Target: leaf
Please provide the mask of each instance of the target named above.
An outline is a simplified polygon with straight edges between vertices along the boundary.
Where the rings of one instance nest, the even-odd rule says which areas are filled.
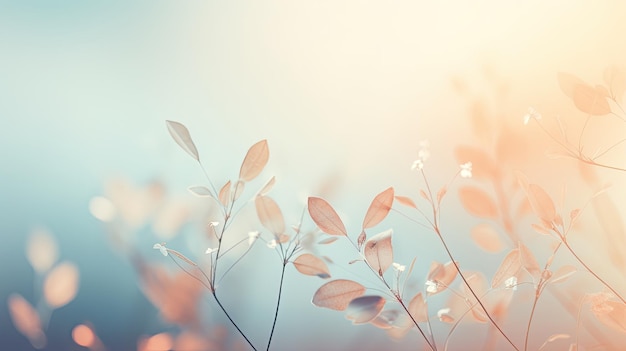
[[[239,178],[244,181],[249,181],[253,179],[260,174],[263,169],[267,163],[269,158],[269,149],[267,144],[267,140],[261,140],[252,146],[248,151],[241,166],[240,171]]]
[[[535,231],[540,234],[545,235],[550,235],[550,230],[546,228],[542,225],[532,223],[531,226],[533,229]]]
[[[49,270],[56,261],[58,256],[57,244],[51,233],[44,229],[34,229],[29,238],[26,251],[26,255],[29,262],[33,268],[38,274],[42,274]]]
[[[492,157],[483,150],[481,149],[465,145],[460,145],[455,150],[456,161],[460,164],[470,161],[472,162],[472,178],[483,180],[486,179],[493,179],[497,173],[497,167]]]
[[[395,200],[402,205],[413,208],[417,208],[417,207],[413,200],[408,197],[402,196],[395,196]]]
[[[63,262],[58,265],[49,273],[45,279],[43,287],[43,294],[48,305],[53,308],[58,308],[63,306],[73,300],[76,295],[78,290],[79,274],[77,267],[73,263]]]
[[[596,116],[601,115],[605,115],[611,113],[611,109],[607,99],[603,91],[594,88],[586,84],[580,84],[575,87],[572,98],[576,107],[581,111],[588,114]]]
[[[505,257],[494,275],[491,286],[493,288],[499,287],[501,285],[508,279],[512,277],[517,275],[517,274],[521,268],[520,250],[516,248],[510,251]]]
[[[484,218],[498,218],[498,211],[495,203],[487,193],[476,187],[470,186],[466,186],[459,189],[459,195],[461,202],[467,211],[472,215]]]
[[[232,195],[232,200],[235,201],[240,197],[243,192],[245,188],[245,182],[241,180],[240,180],[235,183],[233,197]]]
[[[190,192],[197,197],[210,197],[212,196],[211,191],[207,188],[203,186],[192,186],[188,188],[189,193]]]
[[[357,239],[357,247],[359,251],[360,251],[367,238],[366,232],[363,230],[360,234]]]
[[[366,241],[364,249],[364,255],[367,262],[373,270],[375,270],[381,276],[393,262],[393,253],[391,236],[394,230],[390,229],[378,234]]]
[[[311,217],[318,227],[324,232],[331,235],[343,235],[347,236],[346,228],[338,215],[329,203],[323,199],[315,197],[308,197],[308,210]]]
[[[426,322],[428,319],[428,308],[426,303],[421,292],[419,292],[413,297],[409,303],[408,308],[409,312],[413,318],[417,322]]]
[[[550,283],[558,283],[563,282],[571,277],[573,274],[577,272],[576,268],[570,265],[564,265],[555,271],[555,272],[552,276]]]
[[[193,142],[188,130],[183,124],[173,121],[166,121],[168,130],[170,134],[177,144],[185,151],[195,159],[199,162],[199,155],[195,145]]]
[[[311,254],[302,254],[296,258],[293,262],[296,269],[301,273],[306,275],[317,276],[323,279],[330,278],[330,273],[326,264],[322,260],[315,256]]]
[[[338,237],[330,237],[325,239],[324,239],[318,242],[318,244],[323,245],[331,244],[337,240],[338,240]]]
[[[623,333],[626,333],[626,305],[620,302],[611,301],[607,301],[603,304],[607,307],[601,310],[597,309],[592,309],[595,316],[600,322],[607,326]]]
[[[394,190],[392,186],[377,195],[373,200],[370,205],[367,211],[362,225],[362,229],[366,229],[371,228],[375,226],[381,222],[388,214],[392,206],[394,198]]]
[[[260,196],[266,195],[273,187],[275,183],[275,176],[272,176],[268,181],[258,193],[257,195]]]
[[[389,329],[393,328],[395,323],[400,317],[402,312],[394,309],[395,310],[386,310],[381,312],[377,317],[370,321],[371,324],[381,329]]]
[[[543,221],[548,223],[552,223],[556,216],[556,210],[553,202],[549,195],[539,186],[535,184],[529,184],[527,188],[527,193],[529,201],[533,210],[537,216],[539,218]]]
[[[501,252],[504,248],[504,244],[501,239],[498,233],[491,225],[486,223],[482,223],[474,227],[471,231],[471,236],[475,243],[483,250],[490,253],[496,253]]]
[[[436,283],[435,290],[426,289],[429,295],[434,295],[443,291],[447,289],[457,276],[458,272],[456,267],[452,261],[445,264],[443,264],[433,261],[429,270],[429,274],[427,276],[427,280]]]
[[[528,273],[532,275],[535,279],[539,279],[542,273],[541,269],[533,254],[522,242],[518,242],[518,245],[520,257],[523,267],[526,269]]]
[[[34,307],[19,294],[11,294],[8,299],[8,310],[14,325],[17,330],[18,331],[29,339],[34,348],[41,349],[46,346],[46,337],[42,330],[40,317]]]
[[[346,319],[352,320],[353,324],[362,324],[367,323],[375,319],[381,312],[386,302],[384,298],[380,296],[362,296],[352,300],[347,307]]]
[[[219,200],[224,207],[228,207],[229,203],[230,203],[231,191],[231,183],[229,180],[221,189],[218,196]]]
[[[573,75],[568,73],[560,72],[557,75],[557,79],[560,87],[564,94],[573,99],[575,90],[577,86],[583,85],[587,84],[584,81]]]
[[[270,198],[266,196],[258,196],[255,200],[255,204],[258,216],[262,224],[275,235],[280,235],[284,233],[285,229],[285,225],[283,216],[281,211],[275,201]]]
[[[358,283],[350,280],[340,279],[326,283],[319,288],[314,295],[312,302],[315,306],[327,308],[342,311],[346,309],[352,300],[363,295],[365,292],[365,287]]]

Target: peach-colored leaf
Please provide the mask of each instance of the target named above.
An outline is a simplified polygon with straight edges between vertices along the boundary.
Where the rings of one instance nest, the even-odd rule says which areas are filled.
[[[529,201],[533,210],[539,219],[547,223],[552,223],[556,216],[556,211],[555,206],[553,201],[544,189],[539,186],[535,184],[529,184],[527,189],[527,193]]]
[[[544,235],[550,235],[550,230],[546,228],[542,225],[533,223],[532,225],[531,223],[531,228],[538,233]]]
[[[491,286],[493,288],[499,287],[501,285],[508,279],[512,277],[517,275],[522,266],[519,248],[517,248],[510,251],[505,257],[494,275]]]
[[[541,269],[534,255],[522,242],[518,242],[519,253],[522,264],[528,273],[536,279],[538,279],[541,275]]]
[[[416,322],[426,322],[428,319],[428,308],[426,303],[421,292],[419,292],[413,297],[409,303],[408,309],[411,315]]]
[[[455,150],[456,159],[459,164],[471,161],[472,163],[472,178],[483,180],[486,179],[492,179],[497,173],[497,168],[492,157],[483,150],[478,148],[464,145],[460,145]]]
[[[576,107],[581,111],[588,114],[596,116],[601,115],[605,115],[611,113],[611,109],[607,99],[603,92],[596,89],[586,84],[580,84],[575,87],[572,98]]]
[[[167,249],[167,251],[168,253],[177,257],[182,260],[188,264],[192,266],[198,266],[195,262],[188,258],[186,256],[179,252],[175,250],[171,249]]]
[[[318,242],[318,244],[323,245],[331,244],[332,243],[338,240],[338,237],[334,236],[336,237],[330,237],[322,240]]]
[[[168,333],[164,332],[152,336],[147,338],[141,338],[138,343],[137,351],[164,351],[171,350],[174,345],[174,338]]]
[[[329,203],[324,200],[324,199],[316,197],[308,197],[308,210],[311,217],[318,227],[324,232],[331,235],[347,235],[347,231],[343,223],[338,215]]]
[[[437,202],[440,204],[443,198],[447,193],[447,189],[444,185],[437,193]]]
[[[73,263],[63,262],[58,265],[46,276],[43,287],[43,293],[46,301],[50,307],[55,308],[61,307],[73,300],[77,293],[79,281],[79,272],[77,267]]]
[[[553,283],[559,283],[564,281],[570,278],[573,274],[577,272],[576,268],[570,265],[564,265],[555,271],[555,272],[552,276],[550,282]]]
[[[433,261],[430,268],[427,276],[427,280],[432,283],[426,283],[429,284],[436,284],[427,288],[427,292],[431,295],[434,295],[443,291],[449,287],[456,277],[458,273],[457,269],[454,263],[451,261],[445,264],[443,264]]]
[[[394,190],[392,186],[377,195],[376,196],[371,203],[367,211],[362,225],[362,229],[366,229],[371,228],[375,226],[381,222],[388,214],[392,206],[394,198]]]
[[[360,251],[367,238],[367,235],[365,231],[363,230],[360,234],[357,239],[357,247],[359,251]]]
[[[474,227],[471,231],[471,236],[475,243],[483,250],[490,253],[498,253],[504,249],[504,244],[501,239],[499,234],[493,227],[493,226],[487,223],[483,223]]]
[[[454,323],[455,319],[454,318],[450,313],[450,308],[442,308],[444,309],[440,309],[437,313],[437,315],[440,321],[446,323],[450,324]]]
[[[626,305],[620,302],[610,301],[605,301],[603,305],[606,308],[600,309],[597,308],[592,310],[596,318],[602,323],[607,326],[623,333],[626,333]]]
[[[330,278],[330,273],[326,264],[322,260],[315,256],[311,254],[302,254],[296,258],[293,262],[296,269],[301,273],[306,275],[317,276],[323,279]]]
[[[392,236],[393,230],[389,229],[374,236],[366,241],[364,248],[364,255],[367,262],[374,271],[378,272],[378,274],[382,276],[383,274],[393,262]]]
[[[97,337],[92,328],[87,325],[83,324],[79,324],[73,328],[72,333],[72,338],[77,345],[87,348],[93,347],[96,343]]]
[[[258,216],[263,226],[270,230],[273,234],[278,235],[283,234],[285,230],[285,225],[283,216],[281,211],[275,201],[270,198],[266,196],[258,196],[255,200],[255,204]]]
[[[562,72],[557,72],[557,79],[560,87],[564,94],[573,99],[574,97],[574,92],[577,86],[583,85],[587,84],[584,81],[575,76],[571,74]]]
[[[459,189],[459,195],[461,202],[467,211],[472,215],[484,218],[497,218],[498,214],[497,206],[490,196],[484,190],[471,186],[466,186]]]
[[[346,319],[352,320],[353,324],[362,324],[370,322],[380,314],[386,302],[384,298],[380,296],[363,296],[353,299],[348,306],[346,312]]]
[[[20,294],[11,294],[8,299],[8,307],[11,318],[16,329],[22,334],[27,337],[33,346],[38,349],[45,347],[46,342],[46,338],[41,328],[41,321],[37,312],[29,302],[24,299]]]
[[[188,191],[192,193],[194,195],[200,197],[208,197],[212,196],[211,191],[207,188],[204,186],[192,186],[188,188]]]
[[[220,189],[218,197],[220,202],[224,207],[228,207],[230,203],[231,193],[231,181],[229,181]]]
[[[185,151],[195,159],[199,162],[199,155],[195,145],[193,142],[189,132],[187,128],[182,124],[178,122],[166,120],[168,130],[170,134],[177,144]]]
[[[550,336],[549,336],[547,340],[539,347],[538,351],[540,351],[544,349],[548,344],[553,342],[557,340],[565,339],[569,339],[571,335],[567,334],[554,334]]]
[[[377,317],[370,321],[371,324],[378,328],[383,329],[389,329],[393,328],[396,321],[398,320],[401,313],[399,310],[386,310],[381,312]]]
[[[249,181],[253,179],[260,174],[263,169],[267,163],[269,156],[269,150],[267,140],[261,140],[252,146],[248,151],[245,157],[240,170],[239,178],[244,181]]]
[[[58,255],[56,242],[51,233],[44,229],[40,228],[33,230],[28,240],[26,251],[26,255],[29,262],[37,273],[41,274],[50,269],[57,259]]]
[[[346,309],[352,300],[363,295],[365,292],[365,287],[358,283],[350,280],[340,279],[326,283],[319,288],[314,295],[312,302],[315,306],[328,308],[330,309],[342,311]]]
[[[261,196],[265,195],[271,191],[275,183],[275,176],[272,176],[268,181],[258,193],[259,196]]]
[[[404,196],[395,196],[395,200],[402,205],[413,208],[417,208],[417,207],[413,200],[408,197]]]

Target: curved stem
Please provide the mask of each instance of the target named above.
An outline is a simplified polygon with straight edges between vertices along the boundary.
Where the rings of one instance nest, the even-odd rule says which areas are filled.
[[[236,323],[234,321],[221,303],[217,296],[215,291],[212,292],[215,300],[220,308],[227,317],[231,323],[237,330],[241,336],[242,336],[252,349],[256,351],[257,350],[251,342],[246,336]]]
[[[281,300],[283,284],[284,277],[287,261],[284,261],[281,273],[278,296],[274,318],[271,330],[269,337],[267,346],[266,350],[270,350],[272,339],[277,321],[279,310]]]
[[[419,326],[417,321],[414,318],[402,300],[399,296],[396,296],[397,301],[398,301],[412,321],[417,328],[432,351],[436,351],[437,349],[434,342],[434,334],[433,337],[433,341],[432,343],[423,331]]]
[[[536,293],[533,304],[531,310],[526,332],[524,346],[524,350],[526,351],[528,348],[528,343],[530,332],[531,325],[536,308],[538,300],[539,300],[540,294]]]

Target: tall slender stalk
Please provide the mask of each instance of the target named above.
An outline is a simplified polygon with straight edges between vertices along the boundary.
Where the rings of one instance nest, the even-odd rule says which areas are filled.
[[[288,262],[287,260],[283,260],[283,262],[280,280],[279,289],[276,306],[274,317],[270,333],[266,350],[269,351],[270,349],[271,344],[279,312],[279,309],[281,300],[282,292],[284,277],[286,266]]]

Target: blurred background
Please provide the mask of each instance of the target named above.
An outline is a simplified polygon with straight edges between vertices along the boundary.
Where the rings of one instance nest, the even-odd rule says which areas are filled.
[[[626,4],[620,1],[492,1],[454,2],[400,1],[391,3],[352,1],[278,2],[103,2],[61,1],[10,1],[0,4],[0,209],[0,342],[9,349],[78,350],[76,325],[90,326],[100,341],[87,343],[93,349],[136,350],[153,335],[174,339],[189,330],[185,323],[196,319],[192,332],[204,336],[202,349],[247,349],[208,295],[188,292],[175,303],[196,295],[186,318],[163,318],[163,302],[146,279],[148,269],[163,269],[171,277],[182,272],[151,247],[158,241],[197,258],[204,254],[207,222],[219,219],[209,200],[195,198],[186,190],[190,185],[208,184],[201,168],[173,142],[164,121],[178,121],[188,127],[209,175],[217,187],[236,178],[248,147],[267,138],[271,159],[259,178],[249,183],[242,198],[251,198],[272,175],[277,178],[271,196],[280,205],[288,226],[298,224],[308,196],[323,196],[338,210],[355,239],[372,197],[389,186],[418,202],[424,179],[410,168],[425,140],[429,141],[431,155],[424,165],[430,186],[438,190],[452,179],[463,161],[454,150],[467,144],[493,155],[504,152],[497,165],[515,183],[514,170],[522,171],[563,203],[563,216],[588,201],[595,191],[610,183],[612,229],[605,227],[592,210],[580,231],[593,231],[597,237],[576,236],[581,253],[623,292],[625,287],[618,251],[610,262],[604,252],[613,239],[600,233],[623,233],[625,173],[598,168],[581,173],[575,160],[546,158],[546,152],[559,147],[536,123],[522,124],[530,105],[542,115],[547,129],[558,135],[557,115],[567,126],[567,133],[587,146],[589,153],[615,145],[601,161],[624,167],[624,123],[614,115],[596,117],[584,128],[585,116],[560,89],[556,73],[569,72],[593,86],[604,83],[605,69],[615,66],[623,69]],[[314,307],[310,299],[323,280],[302,275],[288,265],[283,303],[273,345],[275,350],[415,349],[421,338],[416,332],[394,341],[371,325],[352,326],[342,313]],[[223,301],[254,342],[263,346],[269,336],[281,267],[278,256],[259,242],[221,285]],[[462,266],[491,276],[513,242],[499,229],[504,248],[487,254],[471,241],[470,229],[480,221],[463,209],[456,191],[450,191],[442,208],[442,229]],[[434,234],[393,211],[376,230],[394,228],[395,261],[407,265],[417,257],[409,288],[419,291],[432,261],[449,262]],[[536,350],[551,333],[575,334],[576,319],[556,294],[547,294],[534,324],[530,347]],[[342,242],[310,249],[335,261],[329,266],[333,276],[372,282],[373,278],[346,263],[355,257]],[[10,301],[26,301],[42,314],[46,344],[36,332],[31,341],[19,331],[9,311]],[[521,288],[509,316],[501,323],[521,346],[534,291]],[[516,223],[521,237],[536,254],[542,268],[552,242],[530,230],[531,216]],[[462,349],[463,339],[481,346],[489,331],[486,324],[466,323],[456,331],[450,349]],[[246,206],[232,235],[239,238],[260,227],[252,206]],[[46,275],[62,263],[65,290],[49,292],[58,300],[46,303]],[[472,184],[493,192],[489,183],[456,178],[450,187]],[[433,321],[436,337],[444,341],[451,325]],[[584,345],[596,345],[603,340],[591,332],[581,335]],[[446,296],[433,297],[430,315],[446,305]],[[601,285],[581,277],[586,292],[599,292]],[[175,281],[155,285],[176,291],[189,282]],[[622,340],[620,335],[607,331],[604,340]],[[314,223],[305,217],[302,227],[313,231]],[[566,252],[560,262],[577,265]],[[565,316],[555,324],[554,312]],[[497,346],[508,349],[501,338]]]

